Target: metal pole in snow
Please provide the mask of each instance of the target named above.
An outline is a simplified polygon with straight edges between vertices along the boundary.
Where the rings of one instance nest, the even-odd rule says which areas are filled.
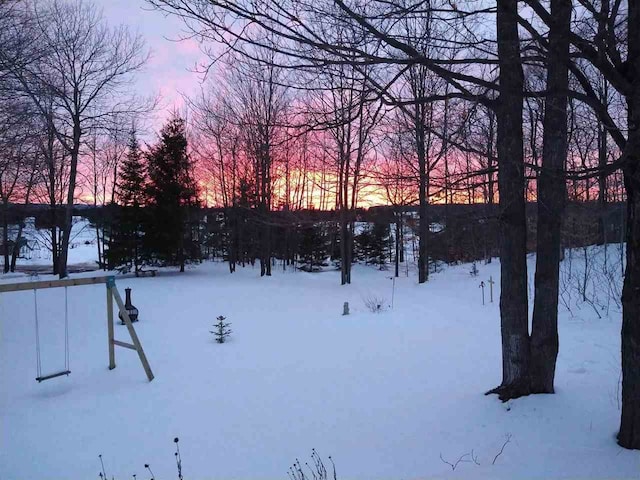
[[[484,291],[485,285],[483,281],[481,281],[479,287],[482,291],[482,304],[485,305],[485,298]]]

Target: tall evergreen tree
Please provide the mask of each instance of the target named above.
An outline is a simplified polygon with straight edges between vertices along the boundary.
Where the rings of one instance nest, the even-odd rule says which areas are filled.
[[[388,223],[379,221],[375,221],[369,224],[355,237],[356,257],[360,260],[364,261],[368,264],[372,264],[377,265],[380,269],[384,268],[386,261],[389,257],[391,243],[390,228]]]
[[[317,271],[329,255],[329,245],[327,236],[321,223],[315,223],[303,226],[300,233],[299,256],[302,264],[301,269],[306,271],[313,272],[315,267]]]
[[[179,265],[182,273],[186,260],[200,258],[199,246],[194,243],[190,226],[190,221],[194,208],[198,205],[196,184],[192,174],[193,166],[187,152],[187,144],[185,120],[175,115],[161,130],[159,143],[151,149],[147,156],[148,172],[147,200],[149,213],[143,243],[147,254],[153,259],[168,265]]]
[[[390,258],[391,246],[391,242],[390,227],[388,223],[384,222],[374,222],[371,228],[371,249],[370,253],[371,257],[371,262],[378,266],[381,270],[385,268],[386,261]]]
[[[127,155],[123,163],[117,187],[117,191],[119,207],[112,220],[113,224],[111,230],[112,234],[107,257],[110,268],[122,265],[133,265],[135,271],[139,270],[141,263],[141,249],[143,218],[143,212],[142,207],[145,202],[145,194],[146,172],[144,160],[137,137],[135,128],[131,130]]]
[[[135,207],[141,207],[145,202],[145,192],[146,174],[143,156],[137,138],[135,127],[130,133],[130,137],[127,156],[123,163],[118,188],[118,197],[122,206]]]

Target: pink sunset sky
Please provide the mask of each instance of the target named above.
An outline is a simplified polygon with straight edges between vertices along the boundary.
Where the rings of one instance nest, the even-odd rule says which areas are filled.
[[[184,103],[181,94],[191,95],[199,91],[202,76],[193,71],[198,65],[206,62],[207,57],[201,52],[197,41],[189,39],[177,41],[186,35],[185,27],[179,18],[165,15],[153,9],[143,0],[99,0],[94,4],[102,9],[105,17],[110,26],[127,25],[131,31],[139,33],[144,39],[151,53],[151,57],[143,71],[137,74],[136,88],[142,96],[160,94],[160,104],[148,127],[154,131],[158,130],[172,109],[182,110]]]

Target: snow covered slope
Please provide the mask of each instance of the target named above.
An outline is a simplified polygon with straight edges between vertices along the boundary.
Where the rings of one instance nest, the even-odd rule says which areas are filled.
[[[157,379],[148,383],[134,351],[116,349],[117,369],[108,371],[104,285],[69,288],[71,376],[36,384],[33,292],[2,294],[0,300],[0,479],[97,479],[101,453],[109,479],[149,478],[143,464],[149,463],[157,479],[176,478],[173,437],[179,436],[185,479],[286,479],[288,466],[297,458],[308,462],[312,447],[324,458],[333,456],[339,479],[495,478],[637,478],[640,471],[640,453],[621,450],[614,441],[619,418],[619,311],[612,307],[600,320],[590,306],[561,311],[556,395],[534,396],[504,404],[482,393],[500,383],[501,371],[497,283],[494,303],[481,304],[480,280],[499,279],[499,262],[479,266],[479,276],[469,276],[469,265],[448,268],[432,277],[428,284],[418,286],[414,277],[401,277],[395,281],[394,307],[376,315],[365,308],[364,300],[375,297],[391,301],[393,283],[388,272],[355,265],[352,286],[340,287],[338,271],[318,274],[282,272],[275,268],[273,278],[259,278],[259,270],[248,268],[231,275],[223,263],[206,264],[182,274],[163,273],[160,277],[118,280],[120,291],[132,286],[134,303],[140,310],[140,322],[135,325]],[[64,289],[38,292],[43,366],[54,370],[62,365]],[[225,315],[234,331],[229,343],[217,345],[209,331],[217,315]],[[116,339],[128,340],[125,327],[117,326]],[[341,316],[344,301],[350,301],[352,315]],[[454,470],[442,460],[454,463],[463,457]],[[492,463],[509,437],[502,454]]]
[[[97,260],[98,256],[95,230],[87,219],[82,217],[74,217],[72,229],[68,261],[69,265],[85,265],[97,268]],[[17,264],[18,269],[42,266],[51,267],[52,255],[50,247],[51,243],[48,230],[35,228],[35,219],[31,217],[26,219],[23,234],[28,243],[29,247],[23,251],[23,256],[18,259]]]

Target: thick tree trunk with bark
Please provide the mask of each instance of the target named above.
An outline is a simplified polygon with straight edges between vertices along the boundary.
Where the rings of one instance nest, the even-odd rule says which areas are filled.
[[[266,140],[260,151],[259,165],[260,169],[260,206],[262,221],[260,244],[260,258],[261,276],[271,276],[271,229],[270,225],[271,197],[270,187],[271,177],[270,173],[271,163],[270,146]]]
[[[8,226],[8,199],[2,203],[2,217],[3,239],[3,246],[4,250],[3,254],[4,260],[4,265],[3,272],[8,274],[10,267],[9,248],[8,241],[9,243]]]
[[[238,226],[239,222],[237,212],[237,208],[234,204],[231,208],[226,210],[226,222],[230,227],[228,231],[229,240],[228,241],[228,260],[230,273],[234,273],[236,269],[236,264],[238,256]]]
[[[487,150],[487,167],[488,171],[487,178],[487,203],[491,205],[495,205],[495,176],[492,170],[495,162],[495,156],[494,135],[496,131],[496,125],[495,112],[491,111],[487,111],[489,124],[488,127]]]
[[[60,248],[60,252],[58,260],[58,273],[60,278],[64,278],[68,276],[68,271],[67,267],[68,259],[68,252],[70,244],[70,237],[72,226],[73,200],[73,193],[70,185],[69,190],[69,197],[65,206],[64,213],[64,220],[61,245]]]
[[[178,244],[177,255],[177,259],[179,264],[180,270],[179,268],[180,273],[185,273],[185,240],[184,223],[182,226],[182,230]],[[189,217],[188,207],[180,207],[187,212],[186,217]]]
[[[339,146],[340,156],[340,160],[338,186],[337,206],[339,209],[339,239],[341,270],[341,285],[351,284],[351,264],[353,244],[350,228],[351,220],[351,213],[353,205],[349,206],[349,174],[350,158],[343,144]]]
[[[10,272],[15,272],[17,264],[17,260],[20,254],[21,243],[24,226],[23,228],[23,222],[20,222],[17,233],[13,248],[10,264]]]
[[[425,147],[425,137],[424,126],[420,124],[420,119],[421,115],[416,115],[416,139],[417,153],[419,168],[419,238],[418,253],[418,283],[424,283],[428,281],[428,236],[429,230],[428,207],[427,189],[428,183],[427,163]],[[420,111],[418,106],[416,106],[416,112]]]
[[[17,263],[17,259],[20,253],[20,246],[24,229],[24,222],[20,222],[18,228],[12,254],[10,269],[11,272],[15,272]],[[33,167],[29,180],[25,197],[25,205],[30,205],[30,200],[31,192],[34,182],[34,178],[37,170]]]
[[[618,442],[623,448],[640,449],[640,2],[629,2],[628,33],[629,50],[628,55],[628,69],[631,82],[631,94],[627,97],[628,109],[628,138],[623,155],[625,156],[624,177],[627,199],[626,258],[627,262],[622,296],[623,312],[621,339],[622,379],[622,407],[620,429],[618,435]]]
[[[51,242],[52,258],[52,273],[57,276],[58,273],[59,266],[58,249],[58,239],[56,223],[57,216],[54,208],[52,211],[52,217],[53,225],[50,229]]]
[[[52,264],[52,274],[57,275],[59,271],[59,233],[57,224],[58,217],[56,205],[55,206],[55,199],[50,206],[51,220],[50,234],[51,238]]]
[[[402,234],[401,236],[402,228],[402,214],[401,207],[398,208],[396,208],[395,215],[395,273],[394,271],[395,277],[399,277],[399,269],[401,252],[403,248],[402,243]]]
[[[606,217],[607,195],[607,174],[605,170],[607,163],[607,132],[605,127],[602,123],[598,128],[598,168],[601,170],[598,176],[598,202],[600,217],[598,227],[598,245],[604,245],[607,243],[606,232]]]
[[[346,206],[342,206],[340,214],[340,245],[341,267],[341,285],[350,284],[351,282],[351,254],[352,246],[351,237],[349,229],[349,225],[348,210]]]
[[[271,247],[270,242],[271,228],[268,223],[264,223],[262,231],[262,246],[261,269],[261,275],[266,276],[271,276]]]
[[[106,265],[103,261],[104,257],[103,251],[101,243],[102,242],[101,237],[101,230],[98,222],[96,222],[95,230],[98,260],[98,269],[106,269]],[[104,229],[104,222],[103,227]]]
[[[500,306],[503,370],[502,385],[486,393],[497,393],[503,401],[529,394],[530,342],[528,331],[527,269],[526,264],[526,220],[525,215],[523,137],[522,125],[523,103],[523,72],[520,57],[516,0],[498,0],[497,5],[497,34],[500,71],[500,96],[498,101],[497,122],[498,180],[500,210],[500,227],[501,289]]]
[[[567,152],[567,102],[570,22],[572,7],[572,0],[551,0],[551,11],[554,21],[550,27],[548,52],[547,91],[544,120],[542,167],[537,182],[538,197],[537,244],[535,283],[535,293],[531,339],[531,393],[554,393],[554,377],[559,344],[557,328],[562,215],[564,211],[566,191],[564,174]]]
[[[404,263],[405,261],[405,248],[404,225],[404,216],[402,210],[400,212],[400,229],[399,233],[400,237],[400,249],[399,253],[400,263]]]
[[[640,150],[640,136],[637,131],[633,136],[638,137],[634,142],[636,150],[633,160],[633,165],[629,165],[625,170],[625,180],[627,195],[627,230],[626,234],[627,248],[626,258],[627,262],[622,297],[623,311],[621,356],[622,362],[622,408],[620,428],[618,436],[618,443],[625,448],[640,449],[640,158],[637,154]],[[627,148],[632,146],[631,133]]]
[[[67,264],[68,262],[68,252],[70,244],[70,238],[72,226],[75,191],[81,136],[82,135],[79,119],[74,123],[73,134],[73,148],[70,154],[70,169],[69,182],[67,196],[67,202],[65,206],[65,211],[62,241],[59,259],[58,274],[60,278],[64,278],[68,276]]]

